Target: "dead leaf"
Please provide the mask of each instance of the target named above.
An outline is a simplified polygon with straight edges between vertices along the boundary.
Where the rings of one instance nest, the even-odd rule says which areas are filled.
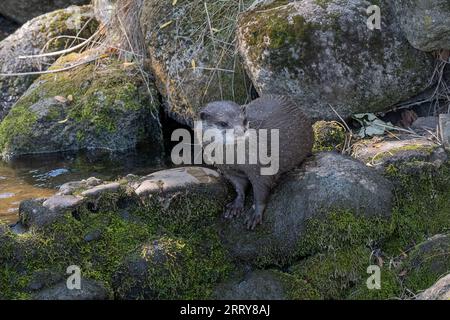
[[[62,103],[67,103],[68,100],[64,97],[62,96],[55,96],[54,99],[59,102]]]

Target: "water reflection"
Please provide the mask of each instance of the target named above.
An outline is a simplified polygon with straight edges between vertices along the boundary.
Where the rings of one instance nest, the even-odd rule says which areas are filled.
[[[20,201],[31,198],[47,197],[55,193],[56,189],[64,183],[88,178],[92,176],[105,180],[113,180],[131,173],[139,175],[145,175],[165,168],[167,164],[160,156],[160,151],[153,152],[149,147],[123,153],[91,152],[54,154],[37,156],[27,156],[9,163],[0,162],[0,219],[9,222],[13,222],[17,220]]]

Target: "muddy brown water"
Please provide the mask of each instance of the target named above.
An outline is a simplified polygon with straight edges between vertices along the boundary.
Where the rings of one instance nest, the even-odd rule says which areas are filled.
[[[129,152],[116,154],[104,153],[81,153],[75,154],[67,153],[53,154],[42,156],[28,156],[10,163],[0,162],[0,220],[12,223],[17,221],[20,202],[26,199],[48,197],[54,194],[61,185],[67,182],[85,179],[93,176],[105,180],[114,180],[129,174],[146,175],[168,167],[167,161],[160,158],[160,153],[154,153],[148,148]]]

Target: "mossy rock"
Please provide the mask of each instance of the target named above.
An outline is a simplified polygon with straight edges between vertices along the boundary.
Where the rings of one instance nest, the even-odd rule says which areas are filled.
[[[217,286],[215,290],[214,298],[220,300],[291,300],[296,299],[306,300],[319,299],[318,293],[311,288],[310,284],[305,281],[300,280],[291,274],[276,270],[255,270],[243,275],[235,276],[231,279]]]
[[[300,279],[307,283],[318,293],[319,299],[345,299],[355,285],[365,282],[368,277],[366,270],[370,263],[371,251],[364,247],[350,247],[338,250],[333,250],[310,257],[292,267],[291,272],[295,278]]]
[[[125,204],[119,199],[109,197],[103,199],[99,205],[100,210],[94,210],[89,206],[83,206],[74,212],[69,212],[53,223],[20,235],[13,234],[8,228],[2,229],[0,248],[0,260],[3,267],[0,275],[1,297],[7,299],[27,299],[39,294],[43,290],[51,290],[53,283],[42,283],[37,292],[30,287],[37,272],[50,271],[64,278],[68,277],[65,272],[68,266],[75,265],[80,266],[82,278],[101,282],[115,298],[162,298],[205,299],[211,296],[214,284],[224,279],[234,269],[217,234],[215,225],[217,216],[224,203],[218,204],[205,195],[194,197],[185,193],[168,204],[156,199],[147,201],[145,206],[134,203]],[[122,273],[125,267],[142,256],[144,247],[148,249],[145,256],[149,258],[143,273]],[[155,243],[168,255],[162,264],[152,264],[155,260],[150,259],[161,251],[151,251]],[[132,294],[133,282],[142,285],[138,295]],[[147,291],[146,283],[151,290]]]
[[[82,278],[94,285],[82,296],[99,298],[102,292],[94,283],[101,283],[110,298],[125,299],[135,298],[144,299],[205,299],[211,297],[215,284],[226,279],[234,267],[217,233],[217,219],[227,199],[226,184],[219,188],[221,180],[207,170],[188,168],[188,173],[202,180],[195,186],[168,190],[137,196],[131,184],[137,180],[120,179],[117,188],[107,187],[101,192],[88,192],[88,196],[76,206],[65,212],[60,212],[58,218],[52,222],[38,227],[31,226],[30,230],[22,235],[13,234],[7,226],[0,227],[0,261],[5,267],[0,275],[3,297],[14,299],[52,296],[59,294],[70,299],[78,299],[80,295],[68,295],[60,286],[58,280],[67,278],[66,268],[71,265],[80,266]],[[101,186],[112,186],[113,183],[97,185],[100,181],[93,179],[76,185],[82,187],[73,189],[63,197],[86,194],[86,191],[99,190]],[[201,189],[200,184],[211,185],[211,190]],[[42,280],[41,274],[53,275]]]
[[[221,235],[225,244],[235,259],[259,266],[284,266],[299,257],[306,256],[325,250],[331,247],[360,244],[368,244],[381,240],[386,234],[386,225],[391,213],[392,187],[388,181],[376,172],[357,161],[334,152],[324,152],[316,155],[304,163],[302,167],[289,173],[272,192],[264,217],[262,225],[253,232],[246,231],[244,221],[246,216],[221,224]]]
[[[6,39],[0,42],[0,73],[10,74],[15,73],[24,73],[41,71],[45,71],[56,59],[56,57],[45,57],[37,59],[16,59],[20,56],[26,56],[40,54],[42,50],[45,46],[46,52],[52,52],[65,49],[73,43],[78,44],[72,39],[59,36],[76,36],[87,39],[97,30],[98,24],[94,17],[91,6],[87,6],[79,7],[73,6],[69,8],[52,12],[36,18],[26,23]],[[7,115],[11,107],[23,94],[38,76],[31,74],[18,77],[0,77],[0,121]],[[16,1],[7,1],[9,6],[13,3],[17,7]],[[20,3],[22,5],[27,1],[24,1]],[[28,9],[23,12],[30,12]],[[4,5],[4,0],[0,6]]]
[[[387,253],[396,256],[422,242],[434,235],[444,233],[450,229],[450,166],[448,162],[438,167],[430,163],[419,161],[411,161],[413,162],[394,165],[390,165],[386,171],[385,176],[394,183],[394,203],[393,214],[391,224],[391,239],[385,243],[384,249]]]
[[[28,90],[14,106],[8,115],[0,125],[0,151],[5,160],[21,155],[72,150],[91,149],[124,150],[134,148],[140,142],[145,141],[160,149],[162,145],[162,136],[159,121],[159,106],[154,88],[147,88],[135,66],[124,65],[112,57],[107,57],[95,63],[87,63],[68,71],[41,76]],[[71,54],[58,60],[52,67],[53,71],[89,59],[89,52],[82,55]]]
[[[418,49],[423,51],[450,50],[450,31],[444,26],[450,18],[450,5],[448,1],[444,0],[398,0],[390,3],[397,14],[401,28],[411,45]]]
[[[236,56],[234,43],[237,14],[254,1],[246,0],[239,3],[232,1],[217,1],[181,0],[174,6],[171,2],[153,0],[145,1],[142,11],[141,24],[146,31],[145,38],[151,60],[151,69],[154,75],[159,90],[167,101],[166,110],[171,117],[180,122],[190,125],[197,119],[199,110],[208,102],[219,100],[231,100],[241,104],[248,102],[251,86],[242,64]]]
[[[432,164],[439,166],[447,161],[448,157],[442,147],[426,138],[421,138],[399,135],[397,139],[393,139],[385,137],[377,137],[370,139],[363,139],[353,144],[352,149],[352,156],[370,166],[383,171],[388,167],[392,165],[402,165],[406,163],[418,163],[420,162]]]
[[[260,7],[241,15],[238,25],[238,49],[251,79],[259,94],[280,94],[289,95],[298,101],[298,105],[312,118],[318,120],[337,120],[338,117],[330,105],[344,118],[356,113],[377,112],[386,110],[390,107],[419,93],[427,87],[433,71],[433,61],[432,57],[411,47],[399,30],[395,17],[389,6],[389,1],[384,0],[377,2],[383,13],[381,30],[370,31],[367,25],[368,16],[363,8],[368,8],[364,0],[332,0],[328,1],[304,0],[279,5],[269,4],[269,8]]]
[[[404,268],[406,272],[405,286],[413,292],[423,291],[431,286],[444,275],[450,273],[450,235],[436,235],[415,247],[409,254],[407,260],[404,264]]]
[[[164,237],[155,240],[142,246],[137,253],[127,259],[114,276],[114,289],[116,298],[123,299],[205,299],[211,295],[211,284],[222,278],[229,268],[229,264],[223,264],[225,256],[219,257],[210,256],[212,251],[207,251],[199,245],[195,247],[181,239],[175,239]]]

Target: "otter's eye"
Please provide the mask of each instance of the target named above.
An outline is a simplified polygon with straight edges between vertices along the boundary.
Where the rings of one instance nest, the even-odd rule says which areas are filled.
[[[201,112],[200,115],[200,119],[202,120],[206,120],[207,116],[208,115],[204,112]]]
[[[225,128],[223,127],[228,127],[228,123],[223,121],[222,121],[218,122],[218,124],[219,126]]]

